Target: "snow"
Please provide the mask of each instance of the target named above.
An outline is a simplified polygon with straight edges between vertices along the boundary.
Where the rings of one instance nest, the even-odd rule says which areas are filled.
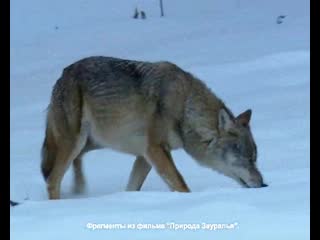
[[[182,0],[164,1],[165,18],[160,18],[159,2],[155,0],[83,0],[53,1],[33,0],[25,1],[11,0],[11,5],[10,108],[10,165],[10,199],[24,203],[10,208],[10,228],[12,239],[140,239],[309,239],[310,191],[310,140],[310,44],[309,1],[297,0],[278,0],[260,1],[238,0],[204,0],[200,1]],[[134,157],[108,150],[93,151],[86,155],[84,165],[87,182],[87,192],[81,196],[72,194],[72,172],[68,171],[62,183],[62,200],[48,201],[44,180],[40,173],[40,149],[44,135],[45,110],[49,101],[52,87],[64,67],[77,60],[92,55],[101,55],[150,61],[169,60],[203,80],[237,114],[249,108],[253,109],[252,128],[258,147],[258,165],[269,187],[258,189],[244,189],[231,180],[217,173],[199,166],[182,150],[173,151],[173,158],[193,193],[171,193],[153,169],[140,192],[124,192],[133,162]],[[136,224],[136,229],[87,229],[87,223],[102,224]],[[235,224],[233,229],[201,230],[202,223],[213,224]],[[171,229],[169,223],[193,225],[200,224],[200,229]],[[147,13],[147,20],[132,19],[135,6]],[[137,229],[138,224],[164,224],[166,229]],[[279,15],[286,15],[282,24],[275,23]]]

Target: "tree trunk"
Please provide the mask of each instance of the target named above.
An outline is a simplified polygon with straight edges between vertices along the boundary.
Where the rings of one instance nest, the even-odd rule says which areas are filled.
[[[163,6],[163,2],[164,1],[160,0],[160,5],[161,13],[161,17],[165,16],[164,15]]]

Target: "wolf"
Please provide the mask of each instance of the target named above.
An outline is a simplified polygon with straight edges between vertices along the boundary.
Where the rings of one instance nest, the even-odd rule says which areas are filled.
[[[82,168],[82,159],[85,153],[98,149],[107,148],[136,156],[128,183],[126,191],[139,191],[152,166],[172,191],[189,192],[189,188],[173,161],[170,151],[176,149],[182,148],[196,161],[201,165],[219,172],[233,179],[244,187],[253,188],[266,187],[262,175],[257,167],[257,148],[249,124],[253,112],[249,109],[235,117],[228,107],[202,81],[173,63],[167,61],[151,62],[139,61],[100,56],[92,56],[80,60],[66,67],[53,88],[50,102],[47,110],[45,136],[41,152],[42,159],[41,166],[42,173],[46,182],[49,199],[59,199],[61,182],[67,169],[72,163],[74,172],[74,192],[82,192],[85,186],[85,180]]]

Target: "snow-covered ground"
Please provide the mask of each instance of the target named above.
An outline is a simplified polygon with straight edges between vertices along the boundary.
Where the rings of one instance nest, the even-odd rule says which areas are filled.
[[[28,239],[138,239],[253,239],[309,239],[310,191],[309,171],[310,167],[310,94],[309,0],[275,0],[261,1],[239,0],[170,0],[164,1],[165,17],[159,18],[159,0],[54,0],[31,0],[25,1],[11,0],[10,111],[11,122],[10,129],[10,164],[11,199],[24,203],[11,209],[11,236],[13,240]],[[64,67],[72,62],[91,55],[101,55],[150,61],[169,60],[194,74],[207,83],[226,103],[237,114],[249,108],[253,108],[252,129],[259,150],[258,165],[270,187],[258,189],[245,189],[223,176],[199,166],[182,150],[174,151],[173,156],[178,167],[193,192],[188,194],[170,192],[153,170],[149,176],[141,192],[124,192],[134,157],[106,150],[94,151],[85,156],[84,166],[88,188],[86,194],[79,196],[71,194],[72,174],[69,170],[62,183],[62,201],[48,201],[45,184],[40,173],[40,149],[44,134],[45,109],[49,101],[52,87]],[[204,224],[228,223],[229,229],[202,230]],[[131,18],[136,6],[147,13],[147,20],[135,20]],[[93,229],[87,227],[99,224],[122,224],[122,229],[116,229],[118,225],[109,225],[115,229]],[[145,229],[151,226],[138,224],[157,224],[165,229]],[[278,15],[286,15],[282,24],[276,24]],[[195,229],[179,229],[185,224]]]

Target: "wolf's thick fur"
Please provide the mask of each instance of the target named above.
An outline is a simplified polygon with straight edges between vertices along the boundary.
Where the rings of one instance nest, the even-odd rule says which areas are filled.
[[[136,159],[130,177],[127,190],[139,190],[152,166],[173,191],[189,192],[189,189],[176,167],[170,154],[171,149],[182,148],[202,165],[212,168],[234,179],[244,186],[249,187],[258,187],[265,186],[261,175],[255,165],[256,157],[256,146],[250,131],[249,122],[251,114],[249,110],[235,118],[231,112],[219,98],[209,90],[204,83],[172,63],[166,62],[151,63],[119,59],[107,57],[91,57],[81,60],[65,68],[61,77],[55,84],[50,104],[48,108],[45,137],[42,149],[42,172],[47,184],[50,199],[60,199],[60,185],[67,168],[73,163],[75,175],[75,191],[80,192],[84,186],[84,178],[81,166],[81,157],[88,151],[101,148],[109,148],[134,155]]]

